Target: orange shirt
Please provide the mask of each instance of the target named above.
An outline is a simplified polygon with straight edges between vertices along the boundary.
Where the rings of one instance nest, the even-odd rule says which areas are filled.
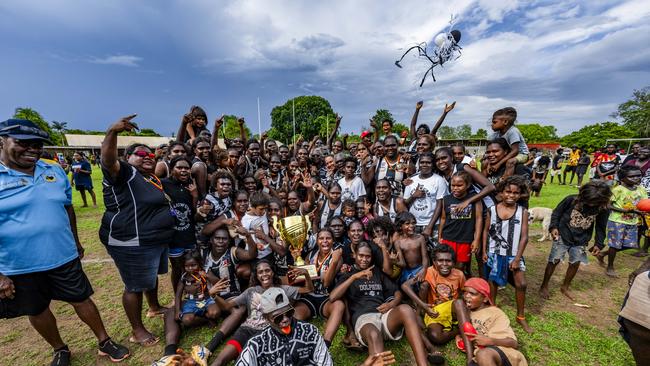
[[[428,303],[436,305],[451,300],[458,299],[460,290],[463,288],[465,281],[465,277],[462,271],[454,268],[447,277],[442,276],[435,268],[433,265],[426,270],[425,281],[430,285],[430,290],[428,294]]]

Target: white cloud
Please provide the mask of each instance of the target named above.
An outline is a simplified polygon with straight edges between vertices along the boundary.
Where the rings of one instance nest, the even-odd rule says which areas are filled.
[[[141,57],[130,55],[112,55],[101,58],[94,57],[88,60],[89,62],[97,64],[113,65],[117,65],[131,67],[138,67],[140,62],[143,60]]]

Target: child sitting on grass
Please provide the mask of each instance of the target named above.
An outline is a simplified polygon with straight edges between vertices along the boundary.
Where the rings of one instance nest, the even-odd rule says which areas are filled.
[[[433,248],[433,265],[427,269],[424,281],[420,285],[419,297],[411,288],[416,284],[416,278],[408,279],[401,287],[402,291],[424,312],[425,339],[425,345],[429,352],[428,358],[431,364],[443,365],[445,360],[442,354],[436,347],[444,345],[453,339],[458,333],[457,322],[452,315],[452,301],[458,299],[465,282],[465,277],[462,271],[455,268],[455,252],[450,246],[442,244]]]
[[[532,328],[528,325],[524,314],[526,285],[525,272],[525,264],[523,254],[528,241],[528,210],[517,203],[521,196],[527,193],[527,182],[523,177],[517,175],[508,177],[497,185],[496,192],[501,195],[501,202],[489,209],[483,234],[483,260],[486,264],[486,270],[490,284],[493,303],[495,301],[497,288],[504,286],[512,279],[514,283],[517,308],[517,321],[527,333],[533,333]]]
[[[215,320],[220,316],[219,308],[208,292],[208,282],[206,274],[201,267],[202,258],[199,250],[193,250],[184,254],[184,267],[185,271],[182,275],[177,287],[175,299],[175,319],[180,320],[185,327],[200,325],[208,320]]]
[[[467,365],[491,366],[495,365],[528,366],[527,362],[523,354],[517,350],[518,346],[517,339],[507,316],[502,310],[495,306],[491,294],[490,287],[486,281],[480,278],[471,278],[465,282],[463,300],[454,300],[454,311],[458,321],[462,342],[457,342],[458,347],[467,352]]]
[[[546,299],[550,298],[548,286],[552,275],[559,262],[569,253],[569,264],[560,291],[571,300],[576,301],[569,291],[569,287],[578,270],[581,263],[587,264],[588,260],[585,248],[590,240],[595,229],[595,242],[597,247],[603,247],[607,222],[609,202],[612,194],[608,184],[598,180],[593,180],[581,187],[578,195],[570,195],[564,198],[553,211],[549,227],[553,243],[546,267],[542,284],[539,291],[542,298]]]
[[[644,213],[636,209],[636,205],[640,200],[648,197],[648,194],[644,187],[640,185],[642,175],[638,167],[627,165],[620,168],[618,175],[620,184],[612,188],[611,209],[607,224],[608,242],[609,249],[606,251],[601,251],[602,247],[593,247],[594,251],[601,265],[604,266],[604,256],[608,257],[606,274],[611,277],[618,277],[614,269],[614,262],[617,252],[624,249],[633,248],[638,248],[638,233],[639,215],[643,216]]]
[[[489,140],[494,140],[498,138],[504,138],[508,143],[510,147],[510,152],[501,160],[493,166],[488,167],[488,174],[498,171],[505,162],[506,168],[503,177],[513,176],[515,169],[516,163],[526,163],[528,159],[529,150],[522,134],[514,125],[517,117],[517,112],[515,108],[507,107],[498,110],[493,113],[491,128],[495,132],[490,136]]]

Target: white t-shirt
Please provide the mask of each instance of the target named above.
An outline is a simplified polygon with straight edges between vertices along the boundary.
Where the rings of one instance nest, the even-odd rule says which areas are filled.
[[[261,227],[265,234],[269,235],[269,230],[268,219],[266,215],[261,216],[257,216],[246,213],[241,220],[242,225],[246,230],[253,231],[260,227]],[[258,246],[258,254],[257,258],[262,258],[270,254],[273,250],[266,243],[256,238],[254,234],[252,234],[253,239]],[[260,249],[262,246],[266,246],[266,248]]]
[[[448,188],[446,180],[439,175],[434,173],[431,177],[424,179],[420,178],[419,174],[411,178],[412,183],[405,188],[404,199],[409,199],[418,186],[421,185],[426,193],[427,194],[423,197],[415,199],[411,205],[409,211],[416,217],[416,226],[425,226],[429,224],[436,208],[437,200],[442,198],[448,194]]]
[[[358,197],[366,195],[365,185],[360,177],[355,177],[352,181],[347,182],[345,177],[339,179],[338,183],[341,187],[341,200],[342,202],[348,199],[355,201]]]

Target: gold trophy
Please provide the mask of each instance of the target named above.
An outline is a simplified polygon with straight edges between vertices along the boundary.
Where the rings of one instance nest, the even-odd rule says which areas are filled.
[[[280,236],[289,246],[297,251],[301,251],[303,247],[309,231],[311,227],[311,223],[306,216],[291,216],[279,219],[275,215],[273,218],[273,226]],[[315,264],[305,265],[304,260],[299,255],[293,259],[296,266],[307,270],[311,278],[316,278],[318,275]]]

